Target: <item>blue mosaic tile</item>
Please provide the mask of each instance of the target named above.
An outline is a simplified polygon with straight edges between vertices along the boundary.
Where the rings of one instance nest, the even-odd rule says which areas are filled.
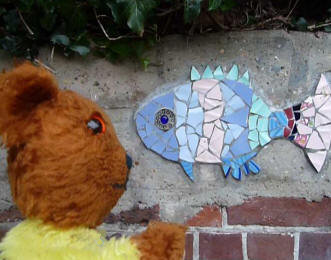
[[[202,131],[203,133],[202,129],[203,129],[202,123],[198,125],[195,129],[197,134],[201,136],[203,135]]]
[[[179,158],[184,161],[193,163],[194,161],[193,157],[190,151],[187,146],[181,146],[180,149],[179,154]]]
[[[182,161],[180,163],[182,166],[185,172],[192,181],[194,180],[193,169],[193,163]]]
[[[230,147],[231,152],[235,155],[233,156],[239,156],[243,154],[247,153],[251,151],[251,149],[248,142],[248,130],[246,129],[240,136],[238,139],[236,139]]]
[[[229,72],[226,77],[227,79],[232,80],[234,81],[238,79],[238,73],[239,75],[238,67],[237,65],[233,65],[233,66]]]
[[[249,74],[247,70],[243,75],[238,81],[239,82],[244,84],[248,86],[250,85],[249,76]]]
[[[159,106],[153,103],[150,103],[143,107],[142,110],[138,113],[145,118],[145,120],[154,124],[154,119],[155,113],[159,110]]]
[[[194,134],[196,132],[194,128],[188,125],[187,124],[186,129],[187,134]]]
[[[180,100],[186,102],[188,101],[191,95],[191,83],[187,83],[189,84],[186,84],[177,88],[175,91],[175,96]]]
[[[249,108],[247,107],[244,108],[239,110],[230,115],[223,116],[221,119],[222,120],[229,123],[236,124],[240,125],[244,127],[247,127],[247,119],[249,111]]]
[[[224,78],[225,77],[221,67],[219,66],[215,69],[214,74],[214,78],[219,80],[223,80]]]
[[[283,137],[284,135],[284,130],[283,128],[279,128],[277,129],[273,129],[273,130],[269,132],[270,137],[273,138]]]
[[[200,79],[200,75],[196,68],[193,66],[192,65],[191,72],[191,81],[195,81]]]
[[[163,142],[159,140],[159,141],[155,143],[151,146],[151,150],[152,150],[157,153],[160,154],[162,154],[166,147],[165,143],[163,143]]]
[[[227,116],[233,114],[235,112],[231,107],[227,106],[226,106],[223,116]]]
[[[202,77],[203,78],[207,78],[212,79],[213,77],[213,73],[209,66],[207,66],[204,71]]]
[[[224,139],[224,143],[227,144],[231,144],[234,139],[234,138],[231,131],[227,130],[229,131],[226,131]]]
[[[177,151],[166,151],[161,155],[165,158],[172,161],[178,161],[179,157],[179,152]]]
[[[231,107],[233,110],[237,110],[241,108],[245,107],[245,104],[239,96],[236,95],[234,96],[228,101],[227,106]]]
[[[238,179],[236,180],[241,180],[241,169],[239,167],[235,167],[237,168],[232,169],[232,174],[233,178]]]
[[[228,102],[235,94],[229,87],[222,83],[221,82],[220,86],[222,93],[222,97],[223,95],[224,100]]]
[[[221,158],[225,157],[225,156],[229,151],[229,145],[224,145],[222,150],[221,157]]]
[[[253,130],[249,131],[248,139],[254,141],[254,142],[258,142],[258,131],[256,130]]]
[[[250,141],[249,140],[249,144],[252,150],[253,150],[260,145],[259,144],[258,142]]]
[[[271,140],[267,132],[259,132],[259,141],[261,146],[263,146],[270,142]]]
[[[272,130],[280,128],[280,126],[279,121],[275,118],[277,117],[269,117],[269,131],[273,131]]]
[[[178,142],[174,133],[173,133],[169,140],[167,144],[169,144],[167,145],[174,149],[178,149]]]
[[[268,117],[271,113],[270,109],[269,108],[262,100],[263,99],[258,98],[257,100],[253,102],[250,112],[256,114],[266,117]]]
[[[173,93],[169,93],[169,94],[164,95],[157,98],[153,100],[154,102],[159,104],[161,107],[165,107],[169,109],[173,109],[174,107],[174,95]]]
[[[244,100],[247,105],[251,106],[252,102],[253,90],[244,84],[234,81],[228,80],[224,80],[225,84],[239,96]]]
[[[153,125],[148,123],[145,125],[146,133],[149,137],[149,135],[154,135],[155,133],[155,128],[153,123]]]
[[[189,110],[187,121],[187,125],[188,124],[195,128],[202,123],[204,119],[204,115],[203,111],[201,107],[196,108],[190,109]]]
[[[257,129],[260,131],[268,131],[268,118],[265,118],[263,117],[258,119]]]
[[[176,101],[175,99],[175,112],[177,117],[186,117],[187,111],[187,105],[184,103],[180,101]]]
[[[142,138],[142,139],[146,137],[147,135],[145,130],[138,130],[138,135],[139,133],[140,138]]]
[[[147,148],[152,148],[150,147],[156,143],[156,142],[160,141],[158,137],[154,135],[151,135],[147,136],[147,137],[143,139],[144,143],[145,144]]]
[[[138,131],[139,129],[143,129],[145,128],[145,124],[146,122],[144,118],[139,114],[137,114],[136,120],[136,124]]]
[[[286,114],[282,111],[277,111],[279,112],[274,112],[270,115],[273,116],[275,116],[280,124],[282,126],[287,127],[288,123],[288,120]]]
[[[231,167],[229,165],[226,164],[222,165],[222,166],[225,177],[227,177],[229,174],[231,170]]]
[[[249,170],[248,164],[246,162],[243,166],[243,168],[245,175],[249,175],[250,171]]]
[[[176,123],[176,128],[177,128],[185,123],[185,117],[181,116],[177,116]]]
[[[259,173],[260,169],[260,167],[252,160],[248,162],[248,164],[249,170],[255,174]]]
[[[188,141],[189,147],[193,155],[195,155],[199,140],[199,139],[198,135],[194,134],[190,134],[189,136],[188,134]]]
[[[258,116],[256,115],[250,115],[249,118],[249,129],[251,130],[256,129],[257,125]]]
[[[229,129],[228,131],[232,133],[232,135],[236,140],[244,130],[244,128],[239,125],[233,124],[228,124]]]
[[[199,103],[198,94],[195,90],[192,94],[190,103],[189,108],[194,108],[199,106],[200,105]]]
[[[185,127],[184,126],[180,127],[180,128],[176,130],[176,135],[179,145],[185,145],[187,142],[187,137],[185,129]]]

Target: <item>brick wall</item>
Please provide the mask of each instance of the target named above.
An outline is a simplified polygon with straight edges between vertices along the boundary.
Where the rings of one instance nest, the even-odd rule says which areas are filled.
[[[222,207],[215,205],[208,205],[204,207],[194,216],[185,223],[190,226],[186,239],[186,260],[196,259],[209,260],[238,260],[242,259],[261,260],[331,260],[331,198],[325,198],[319,202],[309,202],[303,199],[285,198],[254,198],[240,205],[229,207]],[[130,235],[134,233],[143,231],[149,220],[160,220],[160,205],[148,208],[141,208],[137,206],[128,211],[124,211],[116,215],[112,214],[107,218],[103,227],[108,231],[109,237],[121,234]],[[21,217],[15,207],[0,213],[0,238],[5,233],[8,223],[20,221]]]

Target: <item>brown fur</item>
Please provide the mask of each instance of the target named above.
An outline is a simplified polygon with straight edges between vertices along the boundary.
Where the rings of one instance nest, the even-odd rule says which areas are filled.
[[[74,92],[60,90],[52,75],[44,69],[38,68],[28,63],[24,63],[12,71],[0,76],[0,133],[4,144],[8,150],[8,172],[13,198],[23,215],[30,218],[38,218],[61,227],[82,226],[94,227],[102,223],[103,219],[115,205],[124,191],[121,185],[125,184],[127,171],[125,152],[118,140],[109,119],[97,105]],[[98,113],[105,119],[107,131],[103,134],[95,135],[87,127],[87,123],[94,113]]]
[[[110,120],[100,107],[87,99],[71,91],[60,90],[53,76],[45,70],[34,66],[29,63],[24,63],[11,71],[0,75],[0,133],[2,140],[8,151],[8,174],[13,198],[23,215],[29,218],[37,218],[61,228],[68,228],[78,226],[95,227],[102,223],[103,219],[115,205],[123,193],[128,174],[125,151],[119,142]],[[173,260],[182,259],[185,245],[185,227],[173,224],[159,223],[152,223],[145,232],[132,238],[139,248],[143,260]],[[87,123],[95,114],[104,119],[106,128],[105,133],[93,134],[92,130],[87,128]]]
[[[183,259],[185,244],[185,232],[187,228],[181,225],[171,224],[159,222],[152,222],[148,227],[146,231],[138,235],[133,237],[132,240],[137,243],[137,245],[141,254],[141,260],[178,260]]]

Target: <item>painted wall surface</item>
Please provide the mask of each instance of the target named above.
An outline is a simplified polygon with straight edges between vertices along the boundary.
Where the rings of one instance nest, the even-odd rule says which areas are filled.
[[[129,61],[117,65],[94,57],[67,59],[58,54],[50,61],[50,50],[45,48],[38,59],[55,69],[57,78],[61,87],[77,91],[99,103],[109,114],[122,143],[134,160],[134,168],[132,169],[127,191],[113,211],[115,214],[135,207],[146,208],[159,205],[160,217],[164,220],[184,222],[198,212],[204,204],[214,204],[229,206],[236,205],[251,197],[296,197],[320,201],[324,196],[331,197],[331,163],[327,164],[318,175],[306,159],[302,150],[287,140],[276,140],[267,145],[256,157],[256,161],[262,168],[260,174],[245,177],[239,182],[232,178],[225,179],[220,166],[199,164],[194,166],[195,182],[191,182],[183,173],[180,165],[166,160],[151,151],[146,149],[137,135],[133,118],[136,110],[151,97],[170,89],[179,83],[188,82],[192,64],[202,71],[207,64],[214,68],[219,64],[228,72],[233,64],[238,64],[241,75],[248,69],[254,90],[268,105],[278,108],[285,108],[300,102],[313,93],[322,72],[331,71],[331,35],[320,33],[317,38],[314,34],[294,32],[288,33],[281,31],[259,31],[223,34],[212,34],[187,38],[183,36],[171,36],[164,38],[160,44],[145,55],[150,58],[151,64],[146,71],[142,70],[139,64]],[[12,204],[6,173],[5,153],[2,149],[0,171],[0,211],[9,209]],[[0,60],[0,68],[10,68],[13,60],[1,53]],[[329,152],[327,162],[331,161]]]

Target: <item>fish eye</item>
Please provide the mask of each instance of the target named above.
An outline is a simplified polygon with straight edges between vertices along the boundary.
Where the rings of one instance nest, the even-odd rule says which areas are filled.
[[[87,123],[87,128],[91,129],[95,135],[104,133],[106,130],[106,126],[104,121],[100,115],[96,114],[95,113]]]
[[[164,131],[168,131],[169,130],[175,126],[176,120],[174,112],[172,110],[165,108],[161,108],[155,115],[155,120],[154,124],[160,129]]]

